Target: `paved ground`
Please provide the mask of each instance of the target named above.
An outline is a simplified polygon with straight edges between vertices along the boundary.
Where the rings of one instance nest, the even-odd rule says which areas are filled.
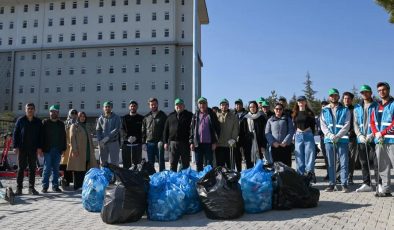
[[[231,221],[220,221],[210,220],[205,217],[204,212],[192,215],[188,215],[177,221],[171,222],[164,222],[148,221],[145,216],[139,222],[120,225],[108,225],[102,222],[99,213],[91,213],[84,210],[81,204],[81,192],[67,191],[63,193],[52,193],[36,196],[25,195],[17,199],[17,205],[11,206],[0,200],[0,229],[175,229],[259,229],[374,229],[378,230],[385,229],[394,229],[394,198],[375,198],[372,193],[359,193],[353,192],[345,194],[338,192],[329,193],[321,191],[320,201],[318,207],[310,209],[296,209],[285,211],[270,211],[259,214],[246,214],[241,218]],[[322,178],[325,174],[325,169],[317,169],[318,181],[315,187],[323,190],[327,184]],[[360,170],[356,170],[355,185],[350,187],[353,191],[361,184]],[[0,178],[4,185],[11,185],[15,188],[15,180]],[[23,193],[28,193],[26,188]]]

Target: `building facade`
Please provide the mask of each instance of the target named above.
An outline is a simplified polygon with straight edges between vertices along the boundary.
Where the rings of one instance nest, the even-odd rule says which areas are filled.
[[[159,108],[166,112],[172,111],[175,97],[184,98],[187,109],[192,110],[193,42],[193,19],[198,19],[197,44],[198,56],[201,52],[201,25],[209,23],[205,0],[198,0],[198,16],[193,18],[193,0],[16,0],[0,0],[0,85],[0,112],[10,111],[18,115],[23,114],[25,102],[34,102],[39,116],[46,116],[48,108],[51,104],[60,104],[62,117],[71,108],[84,111],[90,116],[99,116],[103,101],[114,101],[114,111],[120,114],[126,114],[130,98],[140,102],[140,113],[148,112],[147,100],[151,97],[157,97],[159,101]],[[202,62],[199,55],[198,69],[196,78],[200,79]]]

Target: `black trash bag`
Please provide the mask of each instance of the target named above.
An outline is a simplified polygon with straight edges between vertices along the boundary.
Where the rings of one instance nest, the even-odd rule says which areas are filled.
[[[240,186],[238,182],[240,178],[240,172],[230,171],[223,167],[217,167],[210,171],[202,178],[197,182],[197,190],[205,212],[206,216],[210,219],[233,219],[238,218],[242,216],[244,212],[244,203]]]
[[[295,170],[287,166],[281,162],[274,162],[274,168],[275,172],[272,177],[273,185],[274,189],[273,196],[273,209],[282,210],[286,210],[294,208],[309,208],[316,207],[318,203],[320,194],[319,190],[314,188],[310,187],[310,183],[308,178],[304,176],[299,175]]]
[[[116,180],[114,184],[110,184],[106,189],[104,203],[104,205],[101,211],[101,217],[104,223],[111,224],[133,222],[140,220],[145,213],[147,205],[147,196],[149,188],[149,176],[145,171],[131,170],[118,167],[114,165],[109,165],[109,168],[114,172]]]
[[[152,163],[147,161],[144,159],[142,159],[141,163],[136,166],[134,164],[133,169],[147,173],[149,176],[155,174],[156,172],[156,171],[153,164]]]

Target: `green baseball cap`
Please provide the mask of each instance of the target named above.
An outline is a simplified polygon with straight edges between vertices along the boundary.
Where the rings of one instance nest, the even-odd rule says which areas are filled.
[[[49,111],[59,111],[60,110],[60,106],[56,104],[57,105],[51,105],[49,109]]]
[[[262,105],[263,107],[267,107],[268,106],[269,107],[270,106],[268,102],[264,100],[263,102],[262,100]]]
[[[198,100],[199,105],[201,103],[207,103],[207,99],[204,97],[200,97]]]
[[[235,102],[235,104],[243,104],[243,103],[242,99],[237,99]]]
[[[103,107],[109,106],[112,107],[113,105],[114,104],[110,101],[106,101],[103,103]]]
[[[372,90],[370,86],[366,85],[362,85],[360,88],[360,93],[366,91],[372,92]]]
[[[180,98],[176,98],[175,101],[175,105],[180,104],[184,104],[184,101]]]
[[[333,88],[331,88],[330,90],[329,88],[328,95],[332,95],[336,94],[339,95],[339,91],[337,89]]]
[[[224,99],[221,100],[219,104],[220,104],[220,105],[224,103],[229,104],[229,101],[228,100],[224,98]]]
[[[262,97],[260,97],[257,99],[257,103],[261,103],[266,100]]]

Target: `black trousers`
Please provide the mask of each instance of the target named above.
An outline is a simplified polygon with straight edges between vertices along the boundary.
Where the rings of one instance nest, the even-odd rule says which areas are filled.
[[[73,173],[72,171],[68,171],[67,169],[67,165],[62,164],[61,166],[60,164],[59,170],[62,171],[63,171],[63,179],[66,183],[66,185],[67,185],[72,182],[73,182]]]
[[[280,146],[276,148],[272,146],[271,147],[271,152],[274,163],[275,162],[279,161],[285,164],[289,167],[291,167],[292,162],[291,157],[291,146],[282,147]]]
[[[321,135],[320,140],[320,146],[322,154],[323,155],[326,169],[326,174],[328,178],[328,161],[325,145],[324,140],[324,136],[322,137]]]
[[[235,166],[237,171],[240,172],[242,171],[242,155],[241,148],[238,144],[237,142],[237,146],[234,149],[234,154]]]
[[[230,148],[228,147],[218,147],[215,149],[216,161],[217,166],[227,167],[229,170],[231,166],[230,157]]]
[[[357,145],[357,150],[361,166],[363,183],[369,185],[370,187],[371,183],[370,176],[370,171],[368,167],[368,163],[369,163],[370,169],[374,169],[374,173],[375,183],[381,184],[382,183],[381,179],[379,175],[378,168],[377,158],[375,150],[375,145],[374,143],[362,144],[361,143]],[[367,154],[368,152],[368,156],[367,158]]]
[[[35,175],[37,159],[37,155],[36,150],[24,150],[20,149],[18,156],[18,165],[17,182],[17,186],[18,190],[23,188],[23,184],[24,172],[28,166],[29,168],[29,188],[34,188],[35,182]]]
[[[169,153],[170,169],[172,171],[177,172],[179,159],[180,161],[181,159],[182,169],[187,169],[190,165],[190,151],[189,144],[187,143],[175,141],[170,141],[169,149]]]
[[[73,185],[74,190],[76,190],[82,187],[85,174],[86,174],[86,171],[76,171],[72,172],[74,184]]]
[[[123,168],[129,169],[131,167],[131,163],[134,163],[132,164],[137,165],[141,163],[142,157],[142,145],[140,144],[131,146],[127,146],[128,143],[123,143],[122,146],[122,154]]]

